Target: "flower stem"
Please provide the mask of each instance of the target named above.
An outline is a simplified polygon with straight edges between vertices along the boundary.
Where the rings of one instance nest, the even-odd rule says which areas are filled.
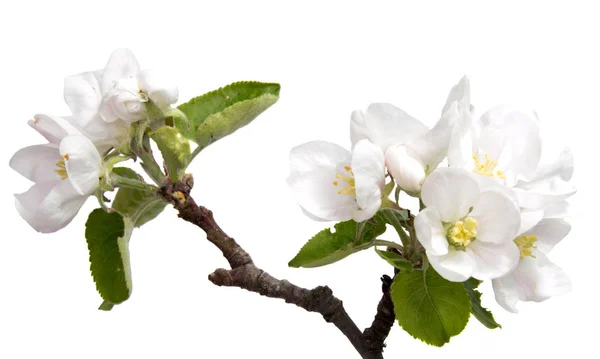
[[[397,249],[401,251],[401,253],[404,249],[403,246],[395,242],[385,240],[377,239],[373,241],[374,245],[379,246],[385,246]]]
[[[140,151],[138,151],[138,156],[142,161],[141,165],[144,170],[157,185],[162,185],[166,177],[159,166],[156,162],[153,156],[150,146],[150,141],[148,136],[144,136],[143,144],[140,146]]]
[[[136,189],[147,192],[156,193],[159,191],[159,188],[153,185],[134,179],[124,177],[111,173],[110,178],[110,184],[115,187],[127,187]]]

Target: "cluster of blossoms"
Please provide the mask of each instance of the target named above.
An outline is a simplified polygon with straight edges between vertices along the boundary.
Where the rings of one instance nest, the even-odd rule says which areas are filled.
[[[48,140],[47,144],[30,146],[17,151],[10,161],[10,166],[21,175],[35,183],[27,192],[15,195],[17,211],[35,230],[45,233],[54,232],[66,226],[75,216],[88,197],[95,195],[101,196],[99,189],[103,186],[110,189],[110,165],[124,158],[115,155],[131,153],[129,147],[136,123],[148,120],[154,112],[167,110],[178,100],[178,90],[151,71],[141,70],[133,54],[128,49],[119,49],[113,53],[104,69],[77,74],[66,78],[64,85],[64,98],[72,113],[70,116],[60,117],[38,114],[28,124]]]
[[[415,232],[429,263],[438,273],[449,281],[462,282],[470,278],[492,281],[496,299],[506,310],[516,312],[517,301],[541,301],[570,290],[570,281],[566,274],[548,259],[547,254],[570,230],[570,226],[564,219],[568,209],[567,198],[576,192],[569,182],[573,171],[573,157],[568,149],[553,151],[548,143],[542,144],[539,121],[536,114],[498,106],[477,117],[470,101],[470,86],[466,77],[451,89],[439,120],[431,129],[394,105],[379,103],[370,105],[365,112],[352,112],[350,127],[352,151],[328,142],[316,141],[300,145],[290,150],[291,172],[288,181],[300,206],[308,216],[316,220],[361,222],[372,218],[381,208],[394,205],[385,189],[388,174],[400,189],[411,196],[420,198],[422,209],[414,220]]]

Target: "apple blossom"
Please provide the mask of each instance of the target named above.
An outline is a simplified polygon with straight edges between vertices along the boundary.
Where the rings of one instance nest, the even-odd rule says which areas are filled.
[[[96,147],[88,138],[79,134],[69,134],[68,130],[59,125],[55,119],[48,116],[39,115],[29,124],[48,140],[48,144],[25,147],[14,154],[10,161],[9,165],[20,174],[35,183],[26,193],[15,194],[15,204],[19,213],[35,230],[45,233],[54,232],[66,226],[72,220],[89,196],[95,192],[99,185],[99,179],[103,174],[103,163]]]
[[[497,278],[511,271],[517,265],[519,258],[519,251],[512,241],[515,237],[520,226],[519,210],[515,202],[500,191],[493,189],[481,190],[473,175],[461,169],[441,168],[434,171],[424,182],[421,194],[423,202],[427,207],[418,214],[414,223],[418,239],[425,249],[430,263],[440,275],[451,281],[457,282],[464,281],[471,277],[483,280]]]
[[[382,203],[382,193],[385,182],[385,173],[384,156],[381,149],[367,140],[361,140],[356,143],[352,152],[332,143],[321,141],[315,141],[306,143],[293,148],[290,153],[290,174],[287,181],[302,209],[313,219],[344,221],[352,219],[359,222],[369,219],[378,211]]]
[[[496,299],[499,304],[508,311],[517,313],[516,305],[518,301],[530,301],[541,302],[553,296],[563,294],[571,290],[571,281],[564,271],[549,260],[547,255],[555,245],[569,233],[571,226],[562,219],[544,219],[528,231],[517,237],[514,241],[520,251],[520,261],[516,268],[508,274],[492,281]]]

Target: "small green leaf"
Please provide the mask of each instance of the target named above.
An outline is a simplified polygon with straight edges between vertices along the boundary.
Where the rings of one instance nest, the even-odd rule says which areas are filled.
[[[394,196],[396,204],[399,204],[399,198],[401,190],[400,186],[396,187],[395,194]]]
[[[300,267],[309,268],[321,266],[333,263],[361,250],[371,247],[374,239],[386,231],[385,222],[377,216],[365,222],[358,223],[352,220],[335,224],[335,234],[328,228],[318,233],[305,244],[294,258],[287,264],[291,267]]]
[[[185,170],[190,163],[191,157],[190,143],[186,138],[182,137],[180,133],[177,129],[167,126],[163,126],[152,132],[151,137],[157,144],[158,147],[162,154],[165,166],[167,169],[169,176],[174,182],[178,182],[185,173]]]
[[[128,244],[134,226],[128,219],[117,212],[109,213],[102,209],[96,209],[90,213],[87,221],[85,234],[90,255],[90,269],[98,291],[105,301],[100,308],[104,310],[109,307],[106,303],[118,304],[128,299],[131,293],[131,276]]]
[[[375,247],[376,253],[383,259],[396,268],[402,271],[412,271],[413,269],[412,264],[408,260],[404,258],[400,255],[394,252],[380,250]]]
[[[189,125],[176,118],[174,122],[176,126],[185,137],[196,142],[201,149],[232,133],[249,123],[278,100],[279,96],[280,85],[275,83],[245,82],[237,82],[195,98],[177,107],[188,117]]]
[[[501,328],[501,325],[496,322],[491,312],[482,306],[481,301],[481,293],[476,289],[479,285],[482,282],[474,278],[471,278],[463,283],[469,295],[471,303],[471,312],[475,318],[476,318],[485,326],[490,329]]]
[[[167,204],[159,195],[136,189],[125,187],[120,187],[112,203],[112,208],[131,219],[135,227],[139,227],[144,224],[157,217],[163,211]],[[139,180],[140,176],[134,171],[125,167],[117,167],[112,170],[120,176]]]
[[[441,346],[449,342],[450,338],[458,334],[465,328],[470,316],[470,302],[469,297],[462,283],[450,282],[442,277],[430,267],[423,270],[416,270],[411,272],[401,271],[395,276],[391,289],[391,295],[394,305],[394,311],[399,324],[407,332],[412,336],[421,340],[430,345]]]

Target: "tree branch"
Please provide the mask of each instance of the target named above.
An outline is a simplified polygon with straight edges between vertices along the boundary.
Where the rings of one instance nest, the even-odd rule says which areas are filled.
[[[389,320],[388,305],[382,303],[389,295],[389,287],[378,307],[378,312],[372,326],[363,334],[344,309],[342,301],[335,297],[328,286],[320,286],[310,290],[295,285],[286,280],[279,280],[256,266],[248,253],[232,238],[223,231],[216,222],[211,211],[202,206],[198,206],[190,195],[193,184],[193,179],[191,175],[185,175],[182,181],[174,184],[166,183],[161,189],[161,196],[179,211],[179,217],[198,226],[206,232],[207,239],[220,250],[229,263],[231,269],[218,269],[207,277],[211,282],[219,286],[237,287],[269,297],[282,299],[287,303],[294,304],[310,312],[316,312],[322,315],[326,322],[333,323],[348,339],[363,359],[382,359],[383,341],[389,332],[389,328],[384,330]]]
[[[377,307],[377,312],[373,321],[372,325],[363,332],[363,337],[368,351],[376,353],[382,353],[385,346],[385,341],[395,321],[394,308],[390,293],[392,278],[384,274],[381,278],[383,295]]]

